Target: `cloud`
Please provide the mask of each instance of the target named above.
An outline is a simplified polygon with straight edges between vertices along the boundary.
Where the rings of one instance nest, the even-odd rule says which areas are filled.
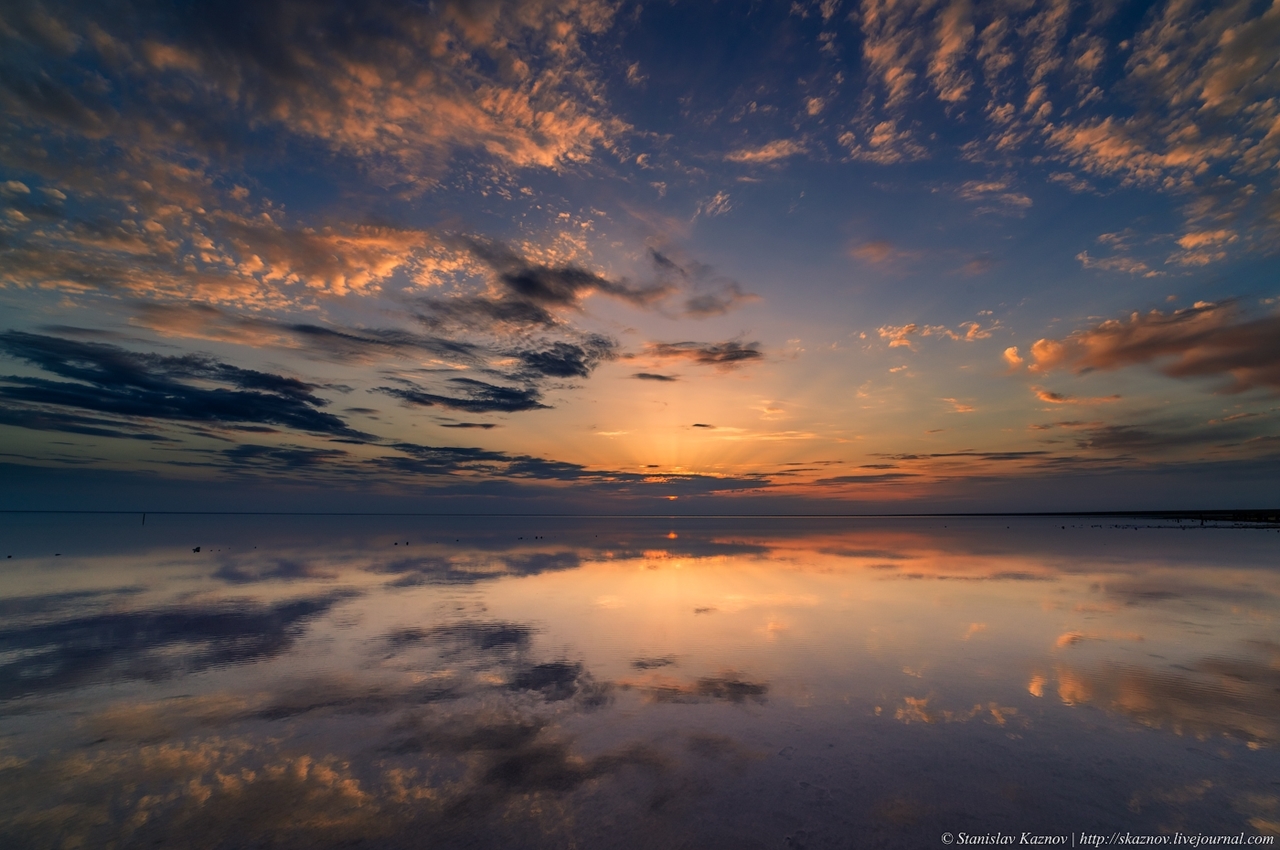
[[[615,356],[616,344],[609,338],[598,335],[588,335],[582,343],[555,342],[544,348],[512,352],[511,356],[517,357],[520,362],[520,374],[534,378],[552,377],[556,378],[587,377],[601,361],[611,359]]]
[[[863,129],[861,135],[851,130],[844,132],[837,141],[848,150],[851,158],[886,165],[923,159],[928,156],[928,150],[916,140],[914,133],[909,129],[899,129],[895,119],[881,121]]]
[[[964,322],[958,326],[959,330],[952,330],[942,325],[919,325],[915,323],[899,326],[885,325],[876,330],[881,339],[889,339],[889,348],[905,347],[909,349],[914,348],[910,337],[918,334],[922,337],[940,337],[955,341],[971,342],[991,338],[992,331],[1000,327],[999,321],[984,329],[978,322]]]
[[[90,436],[153,441],[166,440],[163,436],[154,433],[147,425],[123,419],[109,419],[55,411],[21,407],[0,408],[0,425],[25,428],[31,430],[60,432]]]
[[[728,193],[720,191],[713,196],[699,203],[695,212],[695,217],[702,215],[709,217],[717,217],[727,213],[734,208]]]
[[[548,408],[540,401],[541,393],[536,387],[520,388],[504,387],[469,378],[456,377],[445,380],[445,385],[458,395],[444,395],[429,392],[402,378],[403,387],[378,387],[374,390],[394,396],[411,405],[424,406],[438,406],[472,413],[495,412],[516,412]]]
[[[907,338],[918,332],[919,328],[914,322],[901,326],[884,326],[878,329],[879,336],[883,339],[889,339],[889,348],[901,347],[912,348],[912,342]]]
[[[1133,313],[1128,320],[1108,320],[1093,328],[1077,331],[1062,340],[1041,339],[1032,346],[1033,370],[1042,372],[1065,367],[1079,373],[1095,370],[1111,370],[1136,364],[1161,363],[1161,372],[1175,378],[1214,377],[1227,379],[1220,391],[1236,393],[1255,388],[1280,389],[1280,316],[1270,315],[1251,319],[1244,316],[1233,302],[1218,304],[1204,303],[1168,314],[1155,310],[1145,314]]]
[[[643,356],[658,359],[671,359],[686,360],[698,365],[709,365],[723,371],[735,369],[747,363],[764,359],[764,355],[759,349],[760,343],[756,342],[743,343],[735,340],[716,343],[682,342],[674,343],[646,343]]]
[[[828,486],[870,485],[896,482],[918,477],[917,473],[877,473],[873,474],[837,476],[817,479],[813,482],[815,485]]]
[[[1188,232],[1214,232],[1233,219],[1242,244],[1249,235],[1275,240],[1275,224],[1254,196],[1260,180],[1274,188],[1274,166],[1280,159],[1280,81],[1272,61],[1280,44],[1280,12],[1272,5],[1169,3],[1155,9],[1132,32],[1116,33],[1111,13],[1075,16],[1066,2],[978,5],[962,0],[903,5],[880,0],[866,0],[852,17],[861,29],[862,67],[867,79],[837,141],[856,159],[889,165],[928,157],[942,132],[928,133],[920,118],[920,102],[930,96],[950,119],[944,129],[967,136],[961,147],[966,160],[1006,167],[1032,156],[1055,167],[1049,178],[1076,191],[1106,191],[1108,182],[1194,198],[1184,209]],[[984,193],[1001,200],[986,211],[1017,213],[1031,202],[1026,194],[994,189]],[[1225,248],[1191,251],[1173,260],[1182,264],[1215,262],[1231,256]]]
[[[633,373],[632,377],[640,380],[664,382],[674,382],[679,380],[679,377],[675,375],[667,375],[656,373],[643,372]]]
[[[692,289],[692,293],[685,299],[681,313],[692,318],[705,318],[721,315],[743,304],[759,300],[757,295],[746,292],[737,281],[715,274],[713,268],[695,260],[678,258],[668,249],[660,251],[650,246],[649,255],[659,287],[671,291]]]
[[[972,9],[967,0],[954,0],[939,15],[937,26],[937,47],[929,61],[929,75],[936,88],[940,100],[950,103],[964,100],[973,84],[972,76],[960,65],[974,37],[974,27],[971,19]]]
[[[981,213],[995,212],[1003,214],[1022,215],[1033,203],[1031,198],[1024,194],[1013,190],[1010,180],[1005,179],[980,181],[968,181],[960,186],[958,193],[962,199],[981,204],[976,210]]]
[[[540,384],[550,379],[587,378],[600,362],[615,358],[617,343],[600,334],[578,334],[572,341],[546,338],[546,333],[533,336],[490,326],[488,335],[473,333],[460,338],[451,332],[423,333],[387,328],[347,328],[269,319],[235,316],[209,305],[141,305],[133,323],[170,335],[198,336],[257,347],[270,346],[287,349],[301,349],[311,356],[338,362],[368,362],[426,354],[441,362],[479,369],[526,386],[512,390],[465,377],[452,378],[446,383],[454,392],[432,392],[420,386],[399,389],[391,394],[422,404],[440,404],[467,411],[533,409],[539,406]],[[572,329],[550,320],[546,331],[574,337]],[[432,323],[440,331],[442,323]]]
[[[1100,269],[1110,271],[1117,271],[1133,275],[1141,275],[1145,277],[1157,277],[1163,273],[1151,269],[1146,263],[1128,256],[1121,255],[1104,258],[1098,258],[1090,256],[1087,251],[1083,251],[1075,256],[1083,267],[1089,269]]]
[[[759,300],[757,295],[744,292],[738,283],[730,281],[722,285],[718,291],[694,295],[685,300],[683,313],[694,318],[703,318],[722,315],[743,304]]]
[[[249,424],[274,425],[315,433],[352,437],[363,436],[336,416],[320,410],[329,402],[313,394],[317,386],[297,379],[233,366],[198,354],[175,356],[136,353],[113,345],[77,341],[10,330],[0,335],[0,351],[69,380],[55,381],[42,378],[11,375],[0,378],[0,397],[20,404],[45,408],[75,408],[119,416],[232,426]]]
[[[1050,391],[1040,387],[1033,387],[1032,390],[1040,401],[1053,404],[1088,405],[1095,405],[1108,403],[1120,400],[1121,396],[1117,395],[1102,397],[1095,397],[1081,398]]]
[[[782,139],[771,142],[757,148],[747,148],[736,150],[725,155],[725,159],[730,162],[749,164],[766,164],[806,153],[807,149],[803,143],[788,139]]]
[[[849,250],[850,256],[863,261],[879,265],[906,259],[912,259],[918,256],[915,252],[904,251],[896,247],[890,242],[886,240],[876,240],[861,244]]]
[[[624,281],[615,281],[573,265],[553,266],[533,263],[500,243],[475,238],[461,240],[471,253],[491,268],[509,295],[543,307],[577,307],[581,299],[596,291],[641,307],[651,306],[671,293],[672,286],[661,283],[645,286],[633,286]]]

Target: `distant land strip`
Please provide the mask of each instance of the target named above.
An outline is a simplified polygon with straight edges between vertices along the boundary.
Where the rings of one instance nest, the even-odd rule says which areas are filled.
[[[1128,518],[1182,521],[1255,523],[1280,523],[1280,508],[1260,509],[1128,511],[975,512],[956,512],[885,514],[603,514],[485,513],[377,512],[297,511],[245,511],[77,510],[1,509],[0,514],[157,515],[183,516],[328,516],[361,517],[515,518],[650,519],[741,519],[752,518],[809,519],[1002,518],[1068,517],[1085,518]]]

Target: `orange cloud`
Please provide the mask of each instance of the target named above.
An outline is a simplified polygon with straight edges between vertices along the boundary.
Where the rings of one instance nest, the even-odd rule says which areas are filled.
[[[1202,302],[1193,307],[1167,314],[1156,310],[1146,314],[1133,313],[1128,320],[1107,320],[1096,327],[1076,332],[1061,340],[1041,339],[1032,346],[1033,370],[1040,372],[1067,367],[1078,373],[1096,370],[1110,370],[1137,364],[1167,361],[1160,371],[1172,377],[1228,377],[1224,392],[1239,392],[1256,387],[1280,388],[1280,314],[1246,320],[1232,303],[1216,304]]]
[[[1053,404],[1089,405],[1104,404],[1120,400],[1121,396],[1117,395],[1102,397],[1095,397],[1081,398],[1050,391],[1039,387],[1033,387],[1032,390],[1040,401]]]
[[[746,148],[733,151],[725,156],[726,161],[751,164],[763,164],[775,162],[779,160],[806,153],[807,149],[802,143],[787,139],[772,141],[758,148]]]

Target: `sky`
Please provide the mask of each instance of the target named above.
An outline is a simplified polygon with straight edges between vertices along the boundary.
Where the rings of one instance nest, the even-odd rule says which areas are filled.
[[[13,2],[0,12],[0,508],[618,513],[799,513],[1236,508],[1274,505],[1280,462],[1280,2],[677,2],[304,2],[300,0]]]

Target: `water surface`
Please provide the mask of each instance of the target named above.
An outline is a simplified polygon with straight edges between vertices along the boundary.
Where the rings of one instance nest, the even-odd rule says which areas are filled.
[[[16,847],[939,847],[941,833],[1275,833],[1280,830],[1280,531],[1117,519],[645,519],[185,516],[9,515],[0,521],[0,845]]]

